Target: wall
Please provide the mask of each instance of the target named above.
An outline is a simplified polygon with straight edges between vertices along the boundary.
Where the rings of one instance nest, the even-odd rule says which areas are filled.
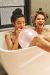
[[[44,12],[46,12],[47,13],[49,17],[46,23],[46,24],[50,24],[50,0],[31,0],[31,13],[34,13],[32,12],[39,10],[37,9],[42,8]]]

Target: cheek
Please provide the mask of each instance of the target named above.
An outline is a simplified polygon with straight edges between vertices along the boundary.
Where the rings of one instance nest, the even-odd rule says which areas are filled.
[[[19,25],[18,27],[18,24],[15,24],[15,28],[18,29]]]
[[[16,25],[15,23],[15,27],[18,27],[17,23]]]
[[[36,26],[39,22],[37,19],[35,22]]]
[[[19,25],[16,25],[17,30],[18,29],[22,29],[22,26],[18,24]]]
[[[45,20],[42,22],[45,23]]]

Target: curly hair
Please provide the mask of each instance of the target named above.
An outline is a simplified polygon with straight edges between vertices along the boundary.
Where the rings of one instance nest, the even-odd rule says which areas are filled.
[[[43,12],[42,8],[38,8],[40,9],[34,13],[32,17],[32,22],[35,22],[37,16],[40,14],[44,16],[45,22],[48,18],[48,15],[44,12]]]

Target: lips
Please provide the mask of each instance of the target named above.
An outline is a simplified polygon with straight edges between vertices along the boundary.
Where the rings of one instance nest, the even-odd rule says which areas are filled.
[[[40,23],[38,24],[41,26],[44,24]]]
[[[39,28],[43,28],[43,24],[39,24],[38,26]]]
[[[19,27],[18,30],[21,30],[25,27]]]
[[[23,27],[20,27],[21,30]]]

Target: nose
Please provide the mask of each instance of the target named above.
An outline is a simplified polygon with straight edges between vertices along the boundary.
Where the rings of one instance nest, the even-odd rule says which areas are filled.
[[[40,21],[43,21],[41,18]]]
[[[24,25],[26,24],[22,23],[22,27],[26,26]]]
[[[43,22],[42,18],[41,20],[39,20],[40,23],[44,23]]]

